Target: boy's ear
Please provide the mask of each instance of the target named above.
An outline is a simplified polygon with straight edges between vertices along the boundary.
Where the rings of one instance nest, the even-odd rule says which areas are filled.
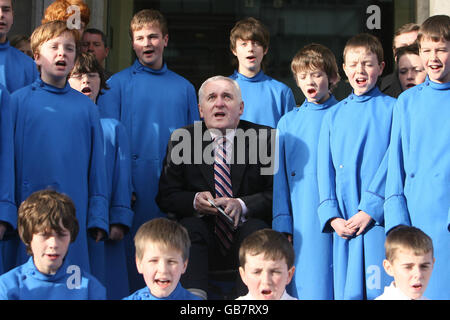
[[[286,284],[287,286],[291,281],[295,272],[295,266],[292,266],[288,271],[288,280]]]
[[[384,260],[383,261],[383,266],[387,274],[391,276],[392,278],[393,276],[392,264],[386,259]]]
[[[241,265],[239,268],[239,272],[241,279],[247,287],[247,285],[245,275],[245,270]]]
[[[169,39],[169,35],[167,34],[163,36],[164,46],[165,47],[167,47]]]
[[[139,274],[143,274],[143,271],[141,267],[141,263],[140,259],[136,256],[135,258],[136,264],[137,269]]]
[[[183,270],[182,270],[181,274],[184,274],[186,270],[188,265],[188,260],[190,259],[186,259],[184,262],[183,266]]]
[[[384,70],[385,64],[385,63],[383,60],[380,64],[380,72],[379,76],[381,76]]]

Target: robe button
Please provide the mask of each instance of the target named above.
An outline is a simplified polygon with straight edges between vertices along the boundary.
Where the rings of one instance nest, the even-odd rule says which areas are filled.
[[[138,155],[133,155],[133,160],[137,160],[138,159]]]
[[[410,177],[413,178],[415,177],[415,174],[411,174]]]
[[[338,166],[340,167],[338,168],[343,169],[344,166],[342,164]]]
[[[291,174],[291,175],[293,178],[296,174],[294,170]]]

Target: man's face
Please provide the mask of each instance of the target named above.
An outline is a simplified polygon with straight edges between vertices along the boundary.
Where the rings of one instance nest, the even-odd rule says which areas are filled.
[[[138,59],[141,64],[152,69],[157,70],[161,68],[163,64],[163,55],[164,49],[168,43],[168,35],[163,36],[162,32],[158,25],[148,24],[143,27],[142,29],[133,31],[133,49],[135,52]]]
[[[418,31],[410,31],[412,32],[403,33],[399,35],[394,38],[394,50],[401,47],[407,46],[413,44],[416,39],[417,39]]]
[[[216,80],[208,83],[204,86],[203,95],[200,99],[199,110],[201,118],[203,118],[208,129],[219,129],[225,134],[227,129],[235,129],[243,112],[244,104],[238,93],[237,89],[230,81],[224,80]]]
[[[11,28],[13,23],[13,11],[12,7],[11,0],[0,0],[0,43],[2,43],[6,41],[7,35]]]
[[[104,43],[100,34],[95,34],[87,32],[86,31],[83,35],[81,46],[82,52],[86,52],[93,53],[98,61],[102,66],[104,61],[108,55],[109,52],[109,48],[106,48]]]

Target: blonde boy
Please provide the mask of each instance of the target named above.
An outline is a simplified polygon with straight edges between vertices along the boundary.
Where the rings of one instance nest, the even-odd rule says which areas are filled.
[[[286,287],[290,282],[295,272],[294,259],[294,252],[291,244],[285,235],[271,229],[261,229],[248,236],[242,243],[239,252],[239,260],[240,264],[239,271],[242,280],[248,288],[249,292],[247,295],[237,298],[237,300],[297,300],[286,293]]]
[[[385,244],[386,258],[383,262],[384,268],[388,274],[394,278],[394,280],[389,287],[385,287],[384,293],[375,300],[427,300],[423,295],[426,289],[431,276],[435,260],[433,253],[433,244],[431,238],[418,228],[406,226],[399,226],[391,231],[387,236]]]
[[[136,258],[136,265],[139,273],[143,275],[146,286],[127,297],[123,300],[200,300],[200,298],[182,287],[179,281],[181,276],[186,270],[188,262],[190,246],[190,240],[186,229],[176,222],[163,218],[157,218],[143,224],[139,229],[135,236]]]
[[[132,239],[138,229],[142,224],[151,219],[164,216],[154,200],[157,194],[159,179],[168,141],[173,130],[191,124],[199,118],[196,93],[194,87],[188,80],[168,69],[163,57],[164,49],[168,45],[169,37],[166,19],[159,11],[146,9],[140,11],[133,16],[130,25],[130,35],[134,52],[137,58],[132,66],[113,75],[108,81],[109,90],[98,98],[98,104],[102,118],[111,118],[119,120],[126,128],[130,143],[132,163],[132,181],[134,189],[135,202],[133,208],[135,214],[130,232]],[[130,290],[134,291],[143,287],[142,277],[135,271],[134,254],[130,253],[127,260],[130,280]],[[134,246],[129,242],[130,248]]]
[[[296,103],[291,89],[284,84],[266,75],[263,70],[264,58],[269,51],[270,36],[269,32],[262,22],[254,18],[250,17],[237,22],[230,33],[230,49],[237,61],[237,69],[230,77],[238,82],[242,92],[242,96],[245,106],[241,119],[264,125],[270,126],[275,128],[280,118],[295,107]]]
[[[349,39],[344,49],[344,71],[353,89],[353,93],[339,103],[324,116],[318,144],[317,173],[320,200],[318,210],[321,232],[333,232],[333,257],[340,257],[333,260],[334,299],[373,299],[381,293],[382,285],[388,280],[382,269],[384,235],[382,210],[376,211],[370,206],[361,206],[361,195],[367,190],[381,163],[389,144],[392,110],[395,100],[381,93],[376,84],[384,68],[383,48],[380,42],[375,36],[368,34],[360,34]],[[376,197],[382,199],[383,195]]]
[[[77,209],[77,217],[80,227],[80,232],[69,253],[69,257],[82,268],[90,272],[87,238],[88,233],[97,241],[104,238],[109,229],[108,218],[108,200],[101,128],[97,109],[94,103],[87,97],[70,87],[67,78],[74,64],[77,53],[78,32],[68,29],[66,22],[56,21],[39,26],[31,35],[31,45],[35,59],[42,76],[32,84],[13,93],[11,97],[11,103],[15,128],[16,188],[16,198],[19,204],[33,192],[45,188],[51,187],[70,196]],[[25,251],[21,250],[18,260],[26,260]]]
[[[398,225],[410,225],[421,229],[434,240],[434,254],[437,260],[427,291],[427,297],[434,300],[439,299],[450,300],[450,279],[449,275],[450,265],[450,239],[449,235],[450,225],[450,195],[449,191],[450,161],[449,145],[450,137],[450,127],[448,123],[450,112],[448,101],[450,101],[450,17],[446,15],[437,15],[429,18],[421,25],[418,36],[419,54],[428,76],[423,83],[407,90],[400,95],[394,110],[386,183],[386,199],[384,203],[386,232]]]

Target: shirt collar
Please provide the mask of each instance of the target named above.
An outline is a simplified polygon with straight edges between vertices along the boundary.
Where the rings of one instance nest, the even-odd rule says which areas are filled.
[[[247,77],[235,70],[233,76],[237,79],[243,80],[245,81],[254,82],[261,81],[265,75],[262,69],[253,77]]]
[[[0,50],[5,50],[9,48],[10,48],[10,44],[9,40],[7,40],[3,43],[0,43]]]
[[[376,97],[382,94],[378,87],[376,86],[369,91],[361,95],[357,95],[352,92],[348,98],[349,100],[361,103],[371,99],[371,98]]]
[[[439,90],[446,90],[450,89],[450,82],[442,83],[438,83],[431,80],[430,80],[428,76],[426,77],[426,81],[424,82],[424,86],[429,86],[434,89]]]
[[[25,266],[25,273],[34,278],[37,279],[50,282],[56,282],[65,277],[66,277],[67,273],[67,268],[70,264],[67,258],[64,259],[63,263],[57,271],[56,273],[51,275],[42,273],[38,270],[34,263],[33,257],[30,257]]]
[[[63,94],[69,92],[71,89],[70,85],[68,81],[66,81],[65,87],[61,88],[56,87],[46,83],[40,78],[39,78],[35,80],[35,81],[32,85],[33,88],[39,88],[49,92],[60,94]]]
[[[162,68],[157,70],[147,67],[140,63],[140,62],[137,58],[133,66],[135,72],[143,71],[154,74],[164,74],[167,70],[167,66],[165,62],[163,62],[163,64]]]
[[[311,110],[321,110],[326,109],[332,106],[337,103],[337,101],[335,97],[331,94],[330,95],[330,96],[326,101],[321,104],[317,104],[312,102],[308,102],[307,98],[301,106],[301,107],[310,109]],[[299,110],[300,108],[296,109]]]

